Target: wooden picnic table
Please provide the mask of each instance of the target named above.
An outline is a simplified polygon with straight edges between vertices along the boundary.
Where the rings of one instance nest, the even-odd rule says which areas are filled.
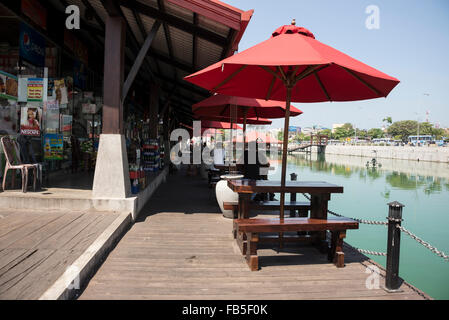
[[[309,193],[311,196],[311,213],[310,218],[327,219],[328,202],[332,193],[343,193],[343,188],[344,187],[322,181],[286,181],[286,185],[282,189],[280,181],[262,180],[253,180],[243,179],[239,180],[228,180],[228,187],[239,194],[239,208],[238,219],[245,219],[249,218],[249,206],[252,194],[257,193],[279,193],[283,191],[286,193]]]
[[[240,164],[231,164],[230,168],[238,171],[242,171],[244,167],[244,164]],[[229,165],[221,164],[214,164],[214,166],[216,169],[223,170],[227,170],[229,169]],[[270,167],[270,164],[268,163],[266,164],[260,164],[260,167],[267,168],[265,167],[269,167],[270,170],[274,170],[274,167]]]
[[[241,180],[229,180],[228,185],[231,190],[238,193],[238,219],[249,219],[251,204],[251,196],[255,193],[278,193],[282,192],[294,194],[299,193],[308,193],[311,195],[310,208],[310,219],[327,219],[328,202],[332,193],[343,193],[343,187],[322,181],[287,181],[285,187],[281,188],[281,181],[261,180],[239,179]],[[316,243],[321,251],[325,251],[327,247],[326,237],[325,232],[315,232]],[[233,223],[233,235],[238,238],[237,224]],[[240,241],[246,241],[246,237],[244,234]],[[279,236],[282,237],[282,232]]]

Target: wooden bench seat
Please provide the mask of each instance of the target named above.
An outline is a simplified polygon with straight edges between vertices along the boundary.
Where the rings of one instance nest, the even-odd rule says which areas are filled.
[[[329,230],[331,233],[331,246],[328,250],[328,259],[336,264],[339,268],[344,267],[344,254],[342,250],[343,239],[345,238],[347,229],[358,229],[359,224],[355,220],[344,218],[313,219],[309,218],[286,218],[281,222],[279,218],[265,219],[259,219],[236,219],[235,221],[238,242],[243,240],[243,234],[246,235],[246,244],[242,253],[246,255],[246,260],[251,271],[258,271],[258,266],[257,245],[259,241],[259,233],[280,233],[294,231],[325,231]]]
[[[307,214],[311,207],[310,202],[308,201],[286,201],[284,205],[285,210],[289,210],[292,212],[298,210],[300,217],[307,217]],[[262,201],[260,202],[251,202],[250,209],[259,210],[280,210],[280,201]],[[233,210],[235,219],[237,218],[238,208],[238,202],[223,202],[223,206],[225,210]]]

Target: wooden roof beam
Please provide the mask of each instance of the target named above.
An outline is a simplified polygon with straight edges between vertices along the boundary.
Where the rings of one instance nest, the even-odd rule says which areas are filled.
[[[197,36],[222,47],[227,46],[228,39],[211,31],[195,25],[184,20],[152,7],[146,5],[142,3],[135,0],[118,0],[119,4],[124,7],[131,8],[135,8],[137,11],[154,19],[162,21],[162,22],[192,34],[196,33]]]

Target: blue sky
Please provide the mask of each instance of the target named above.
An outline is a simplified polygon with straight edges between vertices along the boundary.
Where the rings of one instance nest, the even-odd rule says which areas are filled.
[[[291,120],[291,125],[303,126],[322,125],[329,128],[334,123],[351,122],[359,128],[381,127],[383,118],[390,115],[394,121],[410,119],[424,121],[429,110],[429,122],[437,123],[442,127],[449,127],[449,0],[428,0],[424,1],[412,0],[347,0],[343,1],[327,0],[222,0],[227,3],[243,10],[255,9],[254,14],[240,43],[240,52],[268,38],[277,27],[291,22],[292,18],[296,19],[297,25],[305,27],[314,33],[316,39],[337,49],[369,65],[399,79],[401,83],[385,98],[364,101],[323,103],[295,104],[305,113]],[[365,22],[369,14],[364,12],[369,5],[379,6],[380,20],[380,29],[366,29]],[[273,120],[273,127],[283,127],[283,120]]]

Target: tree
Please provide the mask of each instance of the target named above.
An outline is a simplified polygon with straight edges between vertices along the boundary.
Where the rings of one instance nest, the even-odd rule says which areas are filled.
[[[279,141],[283,141],[284,137],[284,131],[282,130],[281,129],[278,133],[278,137],[277,137]]]
[[[352,124],[348,123],[345,123],[344,125],[335,129],[335,133],[333,134],[334,138],[339,139],[341,139],[349,137],[353,137],[355,133],[355,131],[353,128]]]
[[[373,129],[369,129],[367,133],[368,135],[371,139],[375,139],[384,137],[384,133],[382,129],[378,128],[371,128]]]
[[[368,137],[368,133],[366,129],[357,129],[357,134],[356,132],[357,138],[366,139]]]
[[[418,125],[417,121],[411,120],[406,120],[402,121],[399,121],[395,122],[388,127],[387,132],[391,135],[396,137],[400,137],[402,141],[406,142],[408,138],[408,136],[413,135],[417,135],[417,131]]]
[[[382,120],[382,121],[387,123],[389,125],[393,124],[392,123],[392,118],[391,117],[387,117]]]
[[[318,132],[319,135],[325,135],[329,137],[331,140],[332,138],[332,133],[331,129],[324,129]]]

